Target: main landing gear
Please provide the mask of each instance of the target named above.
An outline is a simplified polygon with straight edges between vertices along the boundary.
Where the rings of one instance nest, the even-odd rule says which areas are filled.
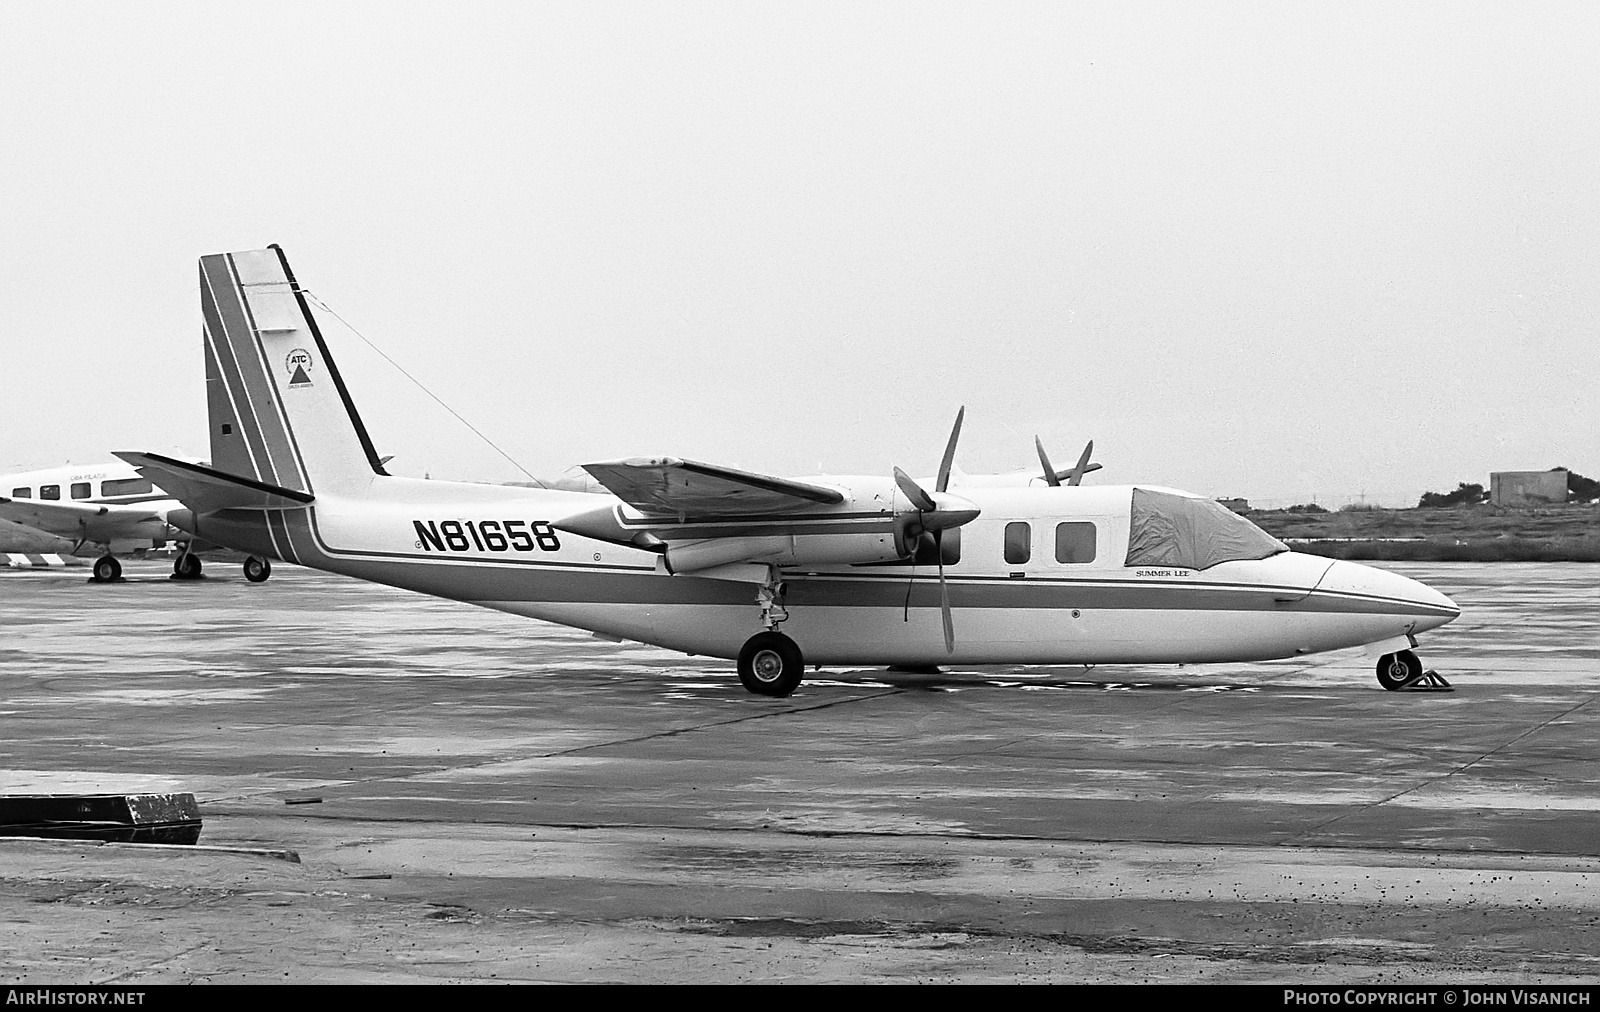
[[[771,631],[752,636],[741,649],[738,660],[738,670],[740,681],[749,692],[774,697],[788,696],[799,686],[803,674],[803,657],[797,644],[782,633]]]
[[[121,578],[121,569],[119,561],[110,555],[99,557],[94,563],[92,570],[92,582],[103,583],[113,582]]]
[[[1420,658],[1411,650],[1403,650],[1382,656],[1377,662],[1376,671],[1377,680],[1384,689],[1394,691],[1413,689],[1418,690],[1447,690],[1453,688],[1443,676],[1432,670],[1424,671]]]
[[[172,580],[196,580],[202,577],[202,566],[201,559],[190,551],[184,551],[177,556],[174,561]],[[247,580],[254,583],[264,582],[272,575],[270,560],[260,557],[248,556],[243,565],[243,571]]]
[[[777,566],[771,566],[767,580],[757,591],[757,603],[761,606],[764,631],[753,636],[744,644],[738,656],[737,667],[741,683],[751,693],[773,697],[785,697],[794,692],[802,680],[804,661],[799,647],[792,639],[777,631],[777,626],[789,617],[783,602],[787,587],[779,578],[780,572]]]

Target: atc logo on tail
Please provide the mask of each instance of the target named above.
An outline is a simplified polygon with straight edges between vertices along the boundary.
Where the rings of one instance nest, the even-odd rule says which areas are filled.
[[[311,355],[305,350],[297,348],[289,353],[286,360],[286,367],[290,373],[290,388],[309,386],[313,384],[309,376],[313,363]]]

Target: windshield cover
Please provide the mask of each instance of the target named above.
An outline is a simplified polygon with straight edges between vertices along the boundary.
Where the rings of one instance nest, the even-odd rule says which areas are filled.
[[[1135,488],[1132,494],[1130,538],[1125,565],[1176,567],[1204,570],[1222,562],[1261,559],[1290,549],[1243,517],[1212,501]]]

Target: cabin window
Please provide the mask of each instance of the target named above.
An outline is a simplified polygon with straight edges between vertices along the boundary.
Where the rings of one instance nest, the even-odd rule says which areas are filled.
[[[102,497],[121,496],[152,493],[153,486],[150,480],[145,478],[109,480],[102,483]]]
[[[58,500],[61,498],[59,485],[47,485],[40,487],[40,493],[39,498],[43,500]]]
[[[31,487],[19,487],[11,489],[11,498],[32,498],[32,491]]]
[[[71,484],[70,489],[70,494],[73,499],[88,499],[91,495],[91,483],[87,482],[80,482]]]
[[[1006,563],[1014,565],[1026,564],[1031,558],[1031,528],[1027,522],[1011,522],[1006,525],[1004,535],[1004,558]]]
[[[1096,556],[1096,542],[1097,534],[1095,524],[1088,522],[1065,522],[1057,525],[1056,530],[1055,556],[1057,562],[1067,564],[1081,564],[1092,563]]]

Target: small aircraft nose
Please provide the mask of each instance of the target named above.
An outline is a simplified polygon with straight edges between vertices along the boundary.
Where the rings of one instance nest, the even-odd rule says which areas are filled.
[[[1337,561],[1329,569],[1316,589],[1368,599],[1376,603],[1391,603],[1398,612],[1416,617],[1418,631],[1441,626],[1459,617],[1461,609],[1453,600],[1422,582],[1388,571],[1348,561]]]

